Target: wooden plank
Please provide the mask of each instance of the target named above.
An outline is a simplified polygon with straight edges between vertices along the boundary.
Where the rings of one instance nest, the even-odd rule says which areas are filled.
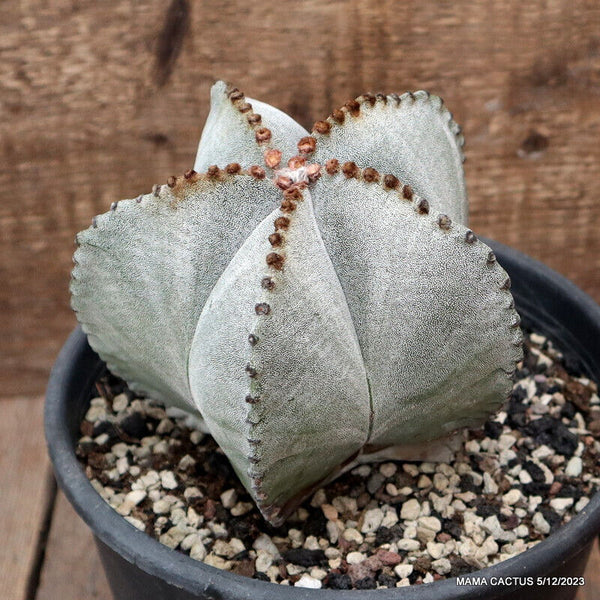
[[[49,469],[42,427],[42,398],[16,398],[0,400],[0,472],[2,476],[2,490],[0,494],[0,531],[3,539],[0,545],[0,587],[2,597],[8,600],[27,600],[31,577],[39,557],[38,543],[44,523],[50,492],[53,488],[49,483]]]
[[[39,586],[35,600],[113,600],[90,530],[75,512],[63,494],[58,492]]]
[[[600,156],[600,4],[595,0],[562,0],[528,4],[518,0],[433,2],[379,0],[285,3],[252,3],[230,0],[208,0],[204,2],[145,0],[82,1],[8,0],[0,4],[0,209],[0,282],[0,356],[4,357],[0,383],[6,394],[33,395],[43,391],[49,368],[61,344],[75,322],[69,308],[67,287],[75,232],[87,226],[93,214],[106,211],[112,201],[134,196],[190,167],[207,109],[209,87],[216,78],[228,79],[253,96],[278,105],[307,126],[362,91],[399,91],[424,87],[442,95],[465,130],[473,229],[544,260],[600,300],[600,178],[596,177]]]

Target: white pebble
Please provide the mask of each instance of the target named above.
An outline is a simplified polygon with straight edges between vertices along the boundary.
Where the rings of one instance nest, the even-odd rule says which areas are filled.
[[[400,518],[403,520],[407,520],[409,521],[417,519],[421,511],[421,507],[417,499],[410,499],[403,503],[400,514]]]
[[[361,530],[362,533],[370,533],[374,532],[381,526],[384,516],[383,511],[379,508],[376,508],[365,511],[364,518]]]
[[[522,494],[520,490],[513,488],[503,495],[502,499],[505,505],[512,506],[521,500]]]
[[[578,477],[581,475],[583,464],[581,457],[573,456],[569,461],[566,466],[565,471],[565,475],[569,477]]]
[[[440,543],[431,541],[426,544],[427,551],[432,559],[436,560],[442,557],[445,549],[444,543]]]
[[[235,489],[231,488],[223,492],[220,496],[221,502],[224,508],[229,509],[233,508],[237,501],[237,493]]]
[[[451,569],[451,565],[450,561],[446,558],[440,558],[432,562],[432,567],[438,574],[443,575],[450,573]]]
[[[580,512],[584,508],[586,507],[590,500],[589,498],[585,497],[581,497],[579,501],[577,502],[575,506],[575,510],[576,512]]]
[[[498,491],[498,486],[491,476],[488,472],[484,472],[483,477],[483,484],[484,482],[483,491],[484,494],[496,494]]]
[[[398,549],[401,550],[410,552],[411,551],[415,551],[420,549],[420,541],[413,539],[409,539],[403,538],[397,542]]]
[[[394,569],[395,574],[401,579],[407,578],[413,571],[413,565],[404,563],[402,563],[395,566]]]
[[[176,480],[175,476],[173,472],[168,470],[160,471],[160,477],[162,488],[171,490],[177,488],[178,484]]]
[[[350,564],[356,564],[360,563],[367,558],[366,557],[363,553],[357,551],[353,551],[353,552],[348,553],[346,557],[346,561]]]
[[[268,553],[275,558],[279,558],[280,556],[279,551],[271,539],[268,535],[263,533],[257,537],[253,544],[253,548],[258,551],[259,550],[263,550]]]
[[[549,503],[551,507],[559,513],[563,513],[565,510],[573,505],[574,500],[571,496],[571,498],[556,498],[552,499]]]
[[[345,540],[352,542],[356,542],[357,544],[361,544],[364,540],[364,539],[360,532],[356,529],[351,527],[352,528],[345,529],[342,535]]]
[[[540,512],[536,512],[532,518],[532,523],[534,527],[539,533],[546,534],[550,533],[550,526],[549,524]]]
[[[380,466],[379,471],[384,477],[389,478],[393,476],[394,476],[397,471],[397,467],[395,463],[387,462],[389,463],[384,463]]]
[[[255,563],[255,569],[260,572],[266,572],[273,563],[273,556],[263,550],[257,550],[257,557]]]
[[[304,573],[298,581],[293,585],[296,587],[300,587],[314,589],[320,589],[322,586],[321,581],[318,580],[306,573]]]
[[[253,507],[253,504],[248,502],[239,502],[233,506],[230,510],[232,516],[241,516],[251,511]]]

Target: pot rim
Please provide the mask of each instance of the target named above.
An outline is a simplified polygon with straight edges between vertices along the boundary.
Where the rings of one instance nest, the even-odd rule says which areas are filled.
[[[101,541],[141,569],[191,593],[219,594],[225,589],[229,595],[251,599],[278,598],[285,600],[340,600],[341,596],[360,595],[360,600],[427,600],[437,598],[480,598],[490,591],[489,581],[493,578],[535,577],[547,573],[585,549],[600,531],[600,491],[596,492],[586,507],[549,537],[519,555],[465,575],[465,577],[485,577],[489,585],[458,585],[455,577],[420,585],[393,589],[359,590],[310,589],[279,585],[245,577],[213,567],[169,548],[133,526],[107,504],[91,485],[75,455],[68,410],[73,387],[89,390],[104,366],[98,359],[96,368],[88,372],[77,371],[78,363],[91,361],[96,357],[79,325],[71,334],[62,349],[52,369],[47,389],[44,414],[47,445],[59,485],[79,515]],[[556,318],[556,309],[549,314],[545,304],[554,302],[571,319],[573,307],[578,311],[576,320],[587,343],[577,349],[585,355],[567,356],[587,374],[600,382],[600,348],[584,351],[586,345],[600,344],[600,307],[586,294],[565,278],[536,260],[496,242],[483,239],[493,248],[499,260],[511,274],[518,309],[525,322],[546,335],[569,339],[578,347],[583,342]],[[545,288],[543,302],[533,292],[540,284]],[[527,280],[519,278],[526,273]]]

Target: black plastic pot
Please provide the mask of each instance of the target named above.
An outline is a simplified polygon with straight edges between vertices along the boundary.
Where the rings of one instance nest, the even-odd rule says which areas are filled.
[[[170,549],[136,529],[105,503],[90,484],[76,458],[74,450],[81,420],[87,409],[94,383],[104,366],[89,346],[83,333],[77,328],[65,344],[52,371],[47,392],[45,419],[47,441],[58,483],[79,514],[93,531],[115,600],[241,600],[340,600],[345,597],[360,600],[422,600],[495,598],[561,600],[573,598],[577,590],[575,586],[537,585],[539,577],[577,577],[583,574],[594,537],[600,532],[600,493],[596,494],[587,507],[570,522],[540,544],[516,557],[474,573],[483,585],[458,585],[455,578],[407,588],[356,591],[314,590],[281,586],[236,575],[211,567]],[[560,275],[524,255],[497,243],[488,241],[512,279],[514,296],[525,326],[550,337],[565,354],[570,366],[600,382],[600,308],[589,297]]]

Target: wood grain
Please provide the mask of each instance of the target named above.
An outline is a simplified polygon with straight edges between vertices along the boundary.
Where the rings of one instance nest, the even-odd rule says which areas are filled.
[[[39,556],[39,542],[51,490],[50,474],[42,428],[42,398],[19,398],[0,402],[0,473],[2,477],[2,486],[0,494],[0,530],[2,538],[0,545],[0,588],[2,598],[9,600],[26,600],[30,589],[31,576]]]
[[[46,556],[41,574],[40,583],[35,600],[113,600],[93,539],[91,531],[79,517],[60,491],[57,496],[46,552]]]
[[[556,0],[540,3],[511,0],[444,0],[436,2],[377,0],[315,1],[292,3],[202,2],[146,0],[79,1],[7,0],[0,4],[0,211],[0,331],[0,384],[6,395],[40,394],[55,354],[75,322],[68,305],[68,284],[74,233],[88,225],[93,214],[106,211],[112,201],[136,195],[190,167],[207,109],[209,87],[216,78],[229,79],[249,94],[281,107],[307,126],[348,99],[363,92],[425,88],[442,95],[464,128],[467,140],[467,173],[474,230],[514,246],[555,267],[600,301],[600,177],[600,4],[595,0]]]

